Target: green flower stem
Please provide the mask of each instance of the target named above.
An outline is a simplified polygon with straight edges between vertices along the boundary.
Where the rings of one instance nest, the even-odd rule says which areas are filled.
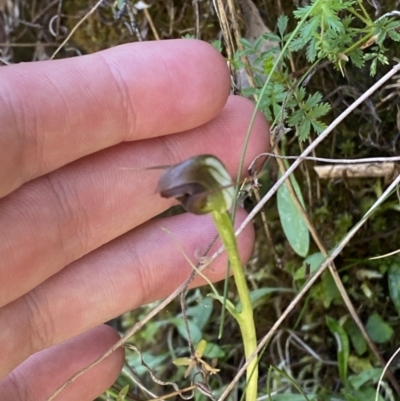
[[[239,255],[233,226],[228,212],[221,212],[213,211],[212,215],[220,237],[225,247],[229,259],[242,308],[240,311],[236,310],[233,314],[239,325],[242,335],[246,359],[254,352],[257,346],[257,342],[256,333],[253,315],[253,309],[249,289],[248,290],[246,279]],[[254,358],[247,368],[246,376],[247,380],[246,395],[246,401],[256,401],[257,397],[258,377],[258,363],[257,358]]]

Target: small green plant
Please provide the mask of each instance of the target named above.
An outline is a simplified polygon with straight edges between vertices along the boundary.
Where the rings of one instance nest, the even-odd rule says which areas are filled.
[[[308,5],[297,9],[293,14],[298,21],[294,32],[287,32],[289,20],[287,16],[279,16],[277,23],[277,33],[268,32],[252,43],[244,39],[242,41],[243,50],[236,53],[235,64],[237,68],[243,68],[242,57],[253,56],[252,67],[256,88],[243,88],[243,95],[258,97],[258,105],[272,124],[272,129],[279,123],[295,128],[296,134],[301,141],[306,140],[312,132],[320,134],[326,126],[321,119],[330,111],[330,105],[322,100],[322,96],[320,92],[308,93],[303,85],[309,75],[323,62],[331,63],[344,74],[346,64],[350,63],[359,69],[369,62],[370,75],[376,75],[378,64],[388,64],[387,49],[384,45],[385,40],[400,42],[400,24],[399,15],[390,13],[373,21],[365,9],[361,0],[353,1],[331,0],[314,0]],[[300,75],[291,75],[289,61],[296,53],[305,52],[306,60],[312,64]],[[265,51],[260,50],[265,39],[277,45]],[[279,53],[279,62],[275,62]],[[265,76],[267,80],[264,86]]]
[[[159,179],[158,188],[160,195],[167,198],[174,197],[181,202],[187,211],[196,214],[211,214],[227,253],[233,273],[240,302],[240,306],[234,306],[230,301],[223,298],[218,293],[214,293],[214,297],[223,304],[238,323],[242,336],[246,358],[250,357],[256,349],[257,343],[252,302],[238,251],[234,229],[229,212],[234,202],[235,193],[231,178],[222,162],[212,155],[202,155],[188,159],[183,162],[168,168]],[[257,358],[253,358],[247,369],[246,401],[255,401],[257,397],[258,379],[258,365]],[[184,360],[190,368],[193,361]]]

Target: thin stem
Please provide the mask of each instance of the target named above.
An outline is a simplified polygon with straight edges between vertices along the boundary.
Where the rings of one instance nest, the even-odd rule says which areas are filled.
[[[249,291],[247,284],[246,279],[239,255],[233,226],[228,212],[221,213],[213,211],[212,215],[216,226],[227,253],[233,273],[242,309],[237,311],[234,315],[239,325],[242,335],[246,360],[254,352],[257,346],[257,341],[253,313],[253,309]],[[255,401],[257,397],[258,373],[258,367],[257,358],[254,358],[248,366],[246,374],[247,379],[246,396],[246,401]]]
[[[351,53],[354,49],[358,48],[369,40],[373,36],[373,32],[368,32],[367,34],[357,41],[347,49],[344,52],[346,55]]]
[[[363,5],[363,1],[361,0],[357,0],[357,2],[365,17],[368,22],[368,25],[372,25],[374,23],[371,18],[370,16]]]
[[[348,11],[355,15],[358,18],[368,26],[371,26],[373,23],[370,18],[365,18],[353,8],[349,7],[351,8],[348,8]]]

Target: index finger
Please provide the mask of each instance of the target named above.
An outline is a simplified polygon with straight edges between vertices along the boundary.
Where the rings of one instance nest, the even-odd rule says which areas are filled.
[[[221,112],[229,94],[230,80],[225,61],[211,45],[201,41],[184,39],[167,41],[128,44],[90,55],[69,59],[22,64],[4,67],[0,71],[0,119],[3,123],[0,132],[0,197],[9,193],[25,182],[54,170],[86,155],[122,142],[165,135],[190,129],[206,123]]]

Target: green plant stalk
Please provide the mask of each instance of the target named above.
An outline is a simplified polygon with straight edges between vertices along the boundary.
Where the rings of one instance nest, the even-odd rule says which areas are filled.
[[[370,32],[364,36],[344,51],[344,54],[350,54],[354,49],[359,47],[363,44],[367,42],[373,35],[373,34],[374,33]]]
[[[350,7],[349,9],[348,7],[348,11],[352,13],[352,14],[358,18],[368,26],[371,26],[373,23],[370,18],[365,18],[357,12],[354,8]],[[365,12],[365,9],[364,10]]]
[[[233,316],[237,321],[241,331],[246,359],[254,352],[257,346],[257,342],[255,326],[253,315],[253,309],[249,290],[247,284],[246,279],[239,255],[232,221],[227,211],[222,213],[214,211],[212,216],[220,237],[227,252],[230,264],[232,270],[242,309],[241,311],[236,310]],[[257,358],[254,358],[247,368],[246,375],[246,401],[256,401],[257,397],[258,379],[258,363]]]
[[[374,24],[374,21],[372,20],[370,16],[366,10],[363,5],[363,0],[357,0],[357,3],[360,8],[362,11],[367,21],[367,25],[370,26]]]

